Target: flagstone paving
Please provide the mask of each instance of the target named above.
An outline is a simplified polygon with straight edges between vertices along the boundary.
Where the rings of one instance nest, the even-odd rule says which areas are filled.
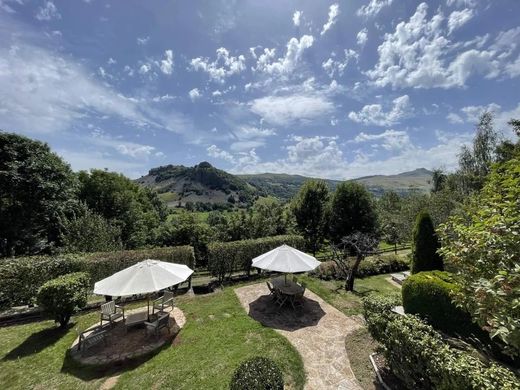
[[[363,325],[360,317],[354,316],[348,317],[313,293],[307,290],[305,294],[306,299],[303,307],[295,310],[289,307],[278,308],[269,296],[269,290],[264,282],[235,289],[235,292],[246,311],[250,316],[264,325],[272,328],[286,337],[300,353],[302,357],[307,379],[305,389],[311,390],[320,389],[363,390],[352,371],[345,346],[345,339],[349,334]]]

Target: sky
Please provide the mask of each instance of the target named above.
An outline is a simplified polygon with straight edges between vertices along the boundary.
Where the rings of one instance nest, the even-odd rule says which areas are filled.
[[[252,1],[212,0],[200,1],[0,0],[0,129],[45,141],[76,170],[99,168],[121,172],[134,179],[147,173],[150,168],[170,164],[192,166],[204,160],[233,173],[286,173],[325,178],[343,179],[376,174],[393,174],[418,168],[455,169],[460,146],[472,140],[478,115],[486,109],[494,112],[497,126],[507,138],[513,136],[506,123],[512,116],[520,119],[520,0],[447,0],[423,2],[408,0],[284,1],[274,0]]]

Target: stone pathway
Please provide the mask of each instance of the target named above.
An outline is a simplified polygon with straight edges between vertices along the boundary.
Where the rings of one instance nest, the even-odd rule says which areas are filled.
[[[270,300],[268,288],[264,282],[235,289],[235,292],[246,311],[250,316],[264,325],[273,328],[286,337],[302,356],[307,379],[305,389],[314,390],[338,389],[345,390],[362,390],[351,369],[345,346],[345,339],[348,334],[362,326],[362,319],[358,317],[348,317],[313,293],[307,290],[305,294],[306,300],[303,308],[293,310],[287,307],[279,308]]]

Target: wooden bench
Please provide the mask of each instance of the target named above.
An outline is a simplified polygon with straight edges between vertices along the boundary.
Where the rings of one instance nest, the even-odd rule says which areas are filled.
[[[87,349],[94,345],[95,345],[101,342],[107,343],[108,332],[107,329],[100,326],[95,327],[87,330],[80,333],[79,336],[78,347],[78,351],[82,351],[82,353]]]

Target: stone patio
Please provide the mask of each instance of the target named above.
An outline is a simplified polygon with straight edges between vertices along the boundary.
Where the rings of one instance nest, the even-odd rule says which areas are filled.
[[[106,344],[102,342],[89,348],[82,353],[77,347],[79,336],[73,343],[70,349],[70,354],[73,359],[80,363],[88,365],[106,365],[123,362],[146,355],[160,348],[167,343],[172,341],[186,322],[185,314],[176,306],[170,313],[170,319],[171,333],[168,333],[167,329],[162,329],[158,338],[152,335],[147,335],[143,325],[131,327],[126,331],[122,319],[117,321],[115,325],[109,332],[109,337]],[[143,307],[125,312],[126,315],[141,312],[146,312],[147,308]],[[97,326],[97,323],[90,328]]]
[[[345,346],[345,339],[348,334],[362,326],[362,319],[356,316],[348,317],[324,301],[319,296],[306,289],[304,306],[295,310],[289,307],[278,308],[269,296],[269,292],[265,282],[235,289],[235,292],[246,311],[250,316],[264,325],[272,328],[287,338],[302,356],[307,378],[305,389],[313,390],[338,389],[345,390],[349,389],[362,390],[352,371]]]

